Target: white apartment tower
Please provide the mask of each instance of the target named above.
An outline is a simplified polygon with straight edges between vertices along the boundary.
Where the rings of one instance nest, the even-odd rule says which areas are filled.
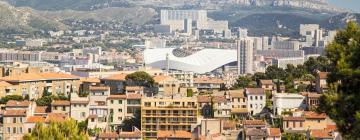
[[[242,38],[239,40],[237,40],[237,60],[238,74],[240,75],[245,74],[249,74],[253,73],[253,55],[254,57],[253,50],[253,40],[249,38]]]
[[[192,33],[192,20],[190,19],[184,19],[184,31],[187,35],[191,35]]]
[[[197,23],[199,22],[200,23],[207,22],[208,18],[207,16],[207,12],[204,10],[161,10],[161,25],[170,25],[172,30],[184,30],[185,26],[184,21],[186,19],[190,21],[193,21]]]

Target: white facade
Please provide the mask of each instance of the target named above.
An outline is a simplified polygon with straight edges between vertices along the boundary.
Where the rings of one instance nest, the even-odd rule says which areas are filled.
[[[272,98],[273,104],[274,115],[281,115],[283,111],[293,111],[296,109],[303,108],[305,107],[304,100],[304,96],[303,96],[299,94],[280,93],[279,93],[275,93],[277,94],[273,94],[273,100]]]
[[[247,90],[246,89],[247,101],[247,105],[248,111],[249,111],[251,115],[255,115],[261,112],[262,111],[266,104],[266,97],[265,93],[259,94],[255,93],[251,93]]]
[[[273,59],[272,65],[273,63],[273,65],[277,65],[279,68],[283,68],[283,69],[287,68],[287,65],[290,64],[291,64],[295,66],[302,64],[305,62],[304,57],[294,57],[290,58],[281,58]]]

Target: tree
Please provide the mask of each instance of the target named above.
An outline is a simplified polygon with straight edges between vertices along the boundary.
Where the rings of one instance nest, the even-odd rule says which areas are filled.
[[[140,86],[149,87],[153,87],[155,83],[153,78],[147,73],[143,71],[139,71],[135,72],[126,76],[127,84],[129,85]]]
[[[236,84],[232,87],[235,89],[243,89],[249,87],[251,83],[252,82],[251,77],[247,76],[239,76],[238,80],[237,78],[236,80]]]
[[[306,140],[306,136],[304,134],[296,133],[286,133],[282,135],[282,140]],[[310,140],[314,139],[312,138],[310,138]]]
[[[17,95],[8,95],[6,96],[1,98],[0,100],[0,104],[5,104],[10,100],[22,101],[25,99],[21,96]]]
[[[187,97],[192,97],[193,95],[193,90],[190,88],[188,88],[187,91]]]
[[[328,75],[327,81],[330,88],[329,92],[325,93],[322,97],[320,101],[319,111],[323,111],[327,113],[330,118],[334,120],[336,124],[338,129],[342,134],[345,139],[356,139],[360,137],[360,91],[359,84],[360,86],[360,30],[358,26],[353,22],[349,22],[345,30],[342,30],[338,32],[334,40],[326,49],[327,56],[330,61],[330,64],[328,68],[330,73]]]
[[[123,121],[121,126],[123,131],[131,131],[133,130],[133,126],[134,126],[140,130],[141,130],[141,112],[142,111],[139,110],[135,111],[134,116],[135,117],[129,118],[127,118]]]
[[[46,126],[45,125],[41,123],[37,123],[31,133],[29,134],[24,135],[23,138],[25,140],[30,140],[47,139],[51,139],[64,140],[68,139],[75,140],[88,140],[89,138],[85,133],[84,131],[80,131],[78,125],[75,120],[71,119],[61,122],[50,122],[50,124]]]
[[[260,82],[260,80],[265,79],[267,79],[266,75],[264,75],[266,74],[261,72],[257,72],[253,74],[255,75],[252,76],[252,80],[257,82],[256,83],[258,86]]]
[[[279,79],[284,80],[286,77],[286,73],[284,69],[280,68],[276,65],[272,65],[272,66],[267,67],[265,74],[268,79]]]

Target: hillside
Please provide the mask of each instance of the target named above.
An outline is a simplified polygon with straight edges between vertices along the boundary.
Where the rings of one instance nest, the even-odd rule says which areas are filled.
[[[51,30],[66,29],[67,27],[63,24],[57,21],[55,21],[51,19],[45,18],[37,14],[32,10],[28,8],[16,8],[5,3],[1,2],[0,3],[0,31],[3,32],[29,32],[41,30]]]

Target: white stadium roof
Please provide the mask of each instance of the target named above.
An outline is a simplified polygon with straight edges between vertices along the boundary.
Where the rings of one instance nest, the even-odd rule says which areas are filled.
[[[180,57],[175,56],[173,53],[174,48],[156,48],[154,49],[146,49],[144,52],[144,58],[145,64],[154,67],[165,69],[166,67],[166,55],[169,54],[169,59],[170,63],[169,68],[178,70],[187,71],[192,71],[196,73],[203,73],[210,72],[222,66],[237,60],[237,50],[213,49],[203,49],[186,56]]]

